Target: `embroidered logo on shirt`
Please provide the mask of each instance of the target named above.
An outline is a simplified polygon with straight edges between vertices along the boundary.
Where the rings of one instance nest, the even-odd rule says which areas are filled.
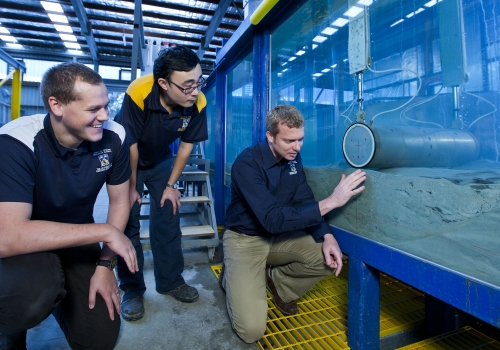
[[[192,116],[181,116],[180,118],[183,122],[182,127],[177,129],[181,132],[185,131],[189,124],[191,117]]]
[[[108,153],[110,153],[112,149],[104,149],[93,153],[93,156],[97,156],[100,163],[100,167],[96,168],[96,172],[100,172],[105,171],[111,168],[112,164],[110,162]]]
[[[294,160],[288,162],[290,169],[289,175],[293,175],[297,174],[296,166],[295,165],[297,162]]]

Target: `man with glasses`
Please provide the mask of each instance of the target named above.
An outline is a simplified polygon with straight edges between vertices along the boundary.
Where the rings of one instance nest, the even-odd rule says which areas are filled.
[[[191,49],[181,46],[175,46],[162,51],[154,63],[153,74],[142,76],[131,83],[125,95],[121,110],[115,119],[125,127],[130,148],[130,156],[132,172],[130,183],[130,200],[132,208],[125,233],[135,246],[140,269],[138,273],[132,274],[128,271],[122,259],[118,259],[118,274],[121,288],[124,292],[121,305],[122,317],[129,322],[141,319],[144,314],[143,295],[146,289],[143,274],[144,257],[140,240],[140,208],[144,185],[148,188],[150,199],[150,239],[154,262],[154,270],[157,292],[170,295],[182,302],[196,302],[199,297],[197,290],[186,284],[182,276],[184,262],[181,245],[181,236],[179,212],[180,206],[180,193],[176,188],[176,183],[184,168],[193,148],[193,143],[208,140],[206,116],[206,98],[200,90],[205,86],[199,59]],[[169,146],[180,137],[180,143],[177,154],[173,156]]]

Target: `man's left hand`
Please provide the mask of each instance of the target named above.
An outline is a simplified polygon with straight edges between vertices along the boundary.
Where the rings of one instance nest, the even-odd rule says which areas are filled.
[[[167,186],[163,192],[160,202],[161,207],[163,207],[166,200],[170,200],[172,204],[173,210],[173,215],[175,215],[178,210],[180,210],[181,205],[180,200],[180,192],[176,189],[168,187]]]
[[[115,275],[114,272],[105,267],[97,266],[95,272],[90,281],[89,300],[89,308],[93,309],[95,305],[97,293],[101,295],[105,302],[108,309],[109,315],[111,320],[114,320],[114,308],[116,308],[117,313],[120,314],[120,296]]]
[[[322,247],[323,252],[325,259],[325,263],[328,267],[336,269],[335,275],[338,276],[342,269],[343,264],[342,259],[342,253],[338,244],[336,240],[332,234],[325,234],[323,237],[324,241]]]

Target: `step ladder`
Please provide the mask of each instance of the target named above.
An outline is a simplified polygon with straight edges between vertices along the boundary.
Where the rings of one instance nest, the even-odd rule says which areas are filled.
[[[211,263],[215,254],[215,250],[219,245],[219,240],[209,174],[210,164],[210,159],[200,158],[203,155],[195,154],[190,157],[183,171],[178,180],[178,188],[181,193],[180,203],[181,202],[180,217],[182,237],[182,248],[195,248],[206,247],[208,250],[208,258]],[[142,202],[140,221],[141,219],[141,240],[143,249],[151,249],[149,238],[149,196],[145,187],[145,195]]]

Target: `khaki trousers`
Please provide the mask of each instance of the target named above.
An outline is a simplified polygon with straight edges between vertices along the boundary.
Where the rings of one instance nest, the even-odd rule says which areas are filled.
[[[228,230],[224,234],[223,242],[225,271],[223,283],[226,293],[226,302],[228,314],[234,330],[245,342],[251,343],[261,339],[265,332],[267,315],[267,300],[265,271],[266,265],[273,265],[272,277],[280,298],[286,302],[298,299],[324,277],[332,274],[335,270],[324,265],[324,258],[321,247],[323,243],[316,243],[312,237],[304,231],[294,231],[270,237],[251,236]]]

